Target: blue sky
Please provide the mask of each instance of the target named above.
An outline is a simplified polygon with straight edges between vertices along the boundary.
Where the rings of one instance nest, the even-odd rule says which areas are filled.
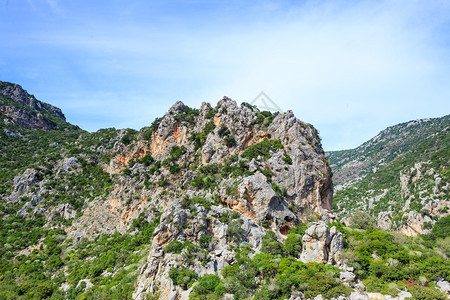
[[[313,124],[320,132],[325,150],[338,150],[356,147],[388,126],[418,118],[438,117],[450,113],[450,1],[215,1],[63,0],[0,0],[0,80],[18,83],[39,99],[61,108],[70,122],[90,131],[108,127],[139,129],[152,123],[155,117],[162,116],[175,101],[180,100],[192,107],[198,107],[204,101],[214,104],[225,95],[239,102],[251,102],[262,90],[283,110],[292,109],[299,119]]]

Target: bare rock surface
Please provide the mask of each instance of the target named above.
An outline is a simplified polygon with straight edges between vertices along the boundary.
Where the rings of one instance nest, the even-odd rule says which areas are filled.
[[[301,261],[306,262],[319,262],[335,264],[338,260],[338,255],[343,248],[343,240],[342,233],[338,232],[334,226],[330,230],[325,222],[318,222],[312,224],[306,231],[302,239],[303,245],[303,249],[300,258]]]

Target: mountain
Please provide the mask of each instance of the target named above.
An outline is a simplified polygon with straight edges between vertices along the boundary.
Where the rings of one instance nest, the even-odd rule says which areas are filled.
[[[434,223],[441,217],[448,215],[448,210],[450,203],[449,191],[450,183],[449,161],[450,157],[450,115],[441,118],[427,119],[421,119],[400,124],[387,128],[370,140],[355,149],[327,153],[333,172],[333,179],[335,186],[333,209],[343,217],[352,215],[356,210],[364,210],[376,218],[379,226],[388,229],[392,228],[410,235],[429,233]]]
[[[61,110],[49,104],[37,100],[34,96],[27,93],[20,85],[6,82],[0,81],[0,115],[4,123],[16,124],[24,128],[43,129],[43,130],[62,129],[66,128],[70,125],[66,121],[65,117]]]
[[[448,240],[449,219],[444,217],[436,221],[429,234],[414,240],[372,227],[349,227],[338,221],[331,209],[333,205],[332,173],[316,128],[297,119],[291,111],[272,114],[245,103],[240,105],[225,96],[214,107],[204,102],[198,110],[177,101],[165,115],[141,130],[109,128],[90,133],[66,122],[61,110],[38,100],[16,84],[2,82],[0,128],[0,299],[304,299],[311,298],[368,299],[368,293],[378,292],[377,297],[385,299],[426,296],[430,299],[444,299],[450,275]]]

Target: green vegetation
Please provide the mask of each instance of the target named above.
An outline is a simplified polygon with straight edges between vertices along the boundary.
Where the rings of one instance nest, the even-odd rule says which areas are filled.
[[[66,240],[66,235],[63,229],[46,229],[42,227],[45,222],[42,217],[25,221],[19,217],[10,218],[2,221],[0,235],[2,242],[0,265],[0,299],[42,299],[46,298],[63,299],[65,294],[57,288],[65,281],[69,286],[67,293],[67,299],[74,299],[78,297],[90,299],[97,298],[130,299],[134,288],[134,282],[138,275],[137,264],[146,254],[152,237],[153,230],[159,223],[159,217],[155,218],[150,224],[142,213],[138,218],[134,220],[130,230],[136,231],[134,235],[116,233],[112,235],[103,234],[93,240],[82,242],[73,247]],[[35,244],[39,245],[27,256],[21,255],[11,259],[14,252]],[[78,286],[82,279],[87,280],[93,284],[91,288],[85,291],[82,285]],[[13,228],[15,234],[11,234],[11,228]]]
[[[202,132],[198,133],[192,133],[192,134],[189,138],[189,140],[194,142],[195,151],[201,148],[204,144],[209,133],[210,133],[214,130],[215,126],[213,121],[209,121],[211,122],[206,123],[204,127]]]
[[[370,199],[379,198],[367,212],[373,217],[384,211],[392,211],[393,229],[398,229],[405,225],[404,214],[412,210],[423,215],[428,214],[423,208],[426,203],[450,199],[450,193],[443,188],[450,180],[448,162],[450,155],[450,136],[447,129],[450,124],[450,116],[428,120],[405,123],[390,127],[383,131],[375,138],[352,150],[347,150],[328,153],[333,170],[333,181],[338,184],[360,177],[360,179],[337,191],[334,196],[333,203],[333,210],[340,212],[346,211],[345,215],[350,216],[363,205],[368,205]],[[349,168],[344,166],[355,163],[357,168]],[[410,206],[405,213],[404,209],[408,200]],[[400,181],[401,177],[404,181],[403,186]]]
[[[262,142],[252,145],[246,148],[246,149],[241,155],[242,158],[246,158],[250,160],[253,158],[258,158],[256,157],[260,156],[266,159],[270,157],[270,151],[274,152],[278,149],[283,149],[283,147],[280,141],[281,140],[268,140],[266,137]]]

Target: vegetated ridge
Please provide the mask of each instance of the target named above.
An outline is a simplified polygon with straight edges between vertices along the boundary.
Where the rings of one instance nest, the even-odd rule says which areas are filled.
[[[441,118],[416,120],[392,126],[381,132],[375,137],[355,149],[327,153],[330,160],[333,173],[333,180],[335,184],[335,195],[332,209],[342,217],[351,216],[356,210],[364,210],[375,218],[379,227],[386,229],[394,229],[409,235],[430,233],[434,223],[440,218],[448,215],[450,200],[449,192],[450,186],[450,172],[449,168],[450,152],[450,115]]]
[[[176,102],[165,115],[141,130],[109,128],[90,133],[68,123],[59,109],[39,101],[16,84],[0,82],[0,177],[0,299],[304,299],[318,297],[348,299],[367,299],[374,291],[397,297],[425,295],[431,299],[445,299],[445,289],[450,272],[444,249],[448,219],[442,218],[434,224],[431,234],[413,240],[368,226],[362,221],[360,228],[344,227],[331,211],[333,192],[330,168],[315,127],[299,120],[290,112],[272,114],[245,103],[240,105],[225,96],[215,107],[205,102],[198,110]]]

